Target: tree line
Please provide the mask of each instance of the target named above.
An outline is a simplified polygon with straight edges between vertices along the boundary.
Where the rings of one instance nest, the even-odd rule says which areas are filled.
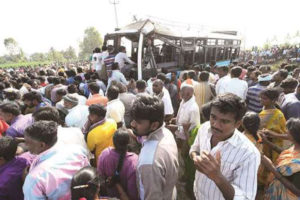
[[[77,55],[74,47],[70,46],[63,50],[57,50],[52,47],[50,47],[49,51],[45,53],[39,52],[34,53],[28,56],[27,57],[25,53],[14,38],[10,37],[9,38],[5,38],[3,42],[5,47],[8,53],[0,57],[0,65],[7,65],[15,63],[21,63],[23,64],[27,62],[29,63],[32,62],[36,63],[39,62],[54,62],[58,63],[73,62],[79,60],[88,60],[94,49],[98,47],[102,46],[103,40],[100,34],[95,27],[90,27],[85,29],[83,39],[79,43],[79,51],[78,55]]]

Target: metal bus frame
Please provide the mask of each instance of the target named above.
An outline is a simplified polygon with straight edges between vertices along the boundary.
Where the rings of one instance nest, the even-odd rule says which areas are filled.
[[[130,56],[132,60],[136,61],[137,65],[137,74],[138,80],[148,76],[146,71],[152,68],[156,68],[160,70],[164,69],[166,71],[184,70],[194,64],[207,64],[214,59],[218,65],[229,65],[232,60],[238,58],[240,52],[241,38],[238,36],[236,31],[217,31],[206,33],[197,32],[191,33],[185,33],[174,30],[157,22],[147,19],[130,24],[114,32],[106,34],[104,38],[104,46],[113,45],[116,51],[120,47],[122,38],[125,38],[131,42]]]

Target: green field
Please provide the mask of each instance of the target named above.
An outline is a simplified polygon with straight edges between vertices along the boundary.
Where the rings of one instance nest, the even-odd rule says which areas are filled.
[[[46,61],[42,62],[26,62],[12,63],[0,64],[0,68],[11,68],[26,67],[30,66],[32,67],[36,67],[41,65],[45,65],[45,64],[47,65],[51,63],[50,61]]]

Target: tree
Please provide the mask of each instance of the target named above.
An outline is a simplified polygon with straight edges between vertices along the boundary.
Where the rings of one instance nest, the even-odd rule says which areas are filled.
[[[80,42],[79,47],[80,49],[79,58],[87,60],[92,53],[95,48],[98,47],[102,46],[103,40],[102,42],[101,34],[97,31],[95,27],[90,27],[84,30],[84,37],[82,41]]]
[[[4,41],[4,45],[8,52],[8,56],[6,58],[7,62],[16,62],[25,61],[26,59],[24,52],[18,45],[18,44],[14,38],[10,37],[11,38],[5,38]]]
[[[16,39],[11,38],[7,38],[5,39],[4,40],[4,45],[8,52],[10,56],[19,54],[20,52],[20,48],[18,47],[18,43],[14,40]]]
[[[72,46],[70,46],[64,51],[62,51],[62,53],[65,59],[69,61],[73,61],[77,59],[77,56],[75,50]]]
[[[61,52],[60,52],[56,50],[52,47],[51,47],[47,54],[47,58],[50,62],[51,61],[59,63],[65,62],[66,60]]]
[[[30,56],[30,60],[33,61],[44,61],[48,58],[47,57],[45,54],[41,53],[37,53],[39,52],[35,53],[31,55]]]

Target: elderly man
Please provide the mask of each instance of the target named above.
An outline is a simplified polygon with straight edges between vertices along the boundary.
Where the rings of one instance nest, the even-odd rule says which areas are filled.
[[[78,145],[68,145],[67,149],[57,144],[57,123],[50,121],[38,121],[26,129],[25,134],[25,142],[30,152],[31,153],[37,155],[36,159],[32,163],[28,174],[23,185],[23,189],[25,200],[50,199],[54,199],[67,200],[71,199],[71,193],[70,191],[71,181],[74,174],[83,167],[88,166],[89,164],[86,154],[86,150]]]
[[[88,106],[84,105],[80,105],[79,106],[77,97],[76,97],[71,94],[67,94],[67,95],[63,97],[64,101],[64,107],[68,110],[68,114],[66,115],[65,122],[67,126],[72,127],[77,127],[81,129],[82,129],[87,121],[89,113],[88,110]]]
[[[153,82],[152,87],[153,93],[157,96],[163,101],[164,105],[164,109],[165,121],[170,121],[174,113],[174,112],[170,96],[168,91],[165,87],[164,89],[164,84],[162,80],[158,79]]]
[[[179,155],[179,176],[187,180],[186,188],[187,194],[191,194],[194,192],[192,191],[194,178],[195,169],[192,164],[190,158],[188,157],[189,145],[191,145],[197,133],[200,123],[200,117],[199,108],[195,99],[194,95],[194,86],[190,83],[184,82],[181,86],[180,92],[182,99],[177,115],[177,117],[170,121],[173,123],[176,121],[176,125],[172,124],[166,127],[171,129],[177,138],[177,142],[180,154]]]

